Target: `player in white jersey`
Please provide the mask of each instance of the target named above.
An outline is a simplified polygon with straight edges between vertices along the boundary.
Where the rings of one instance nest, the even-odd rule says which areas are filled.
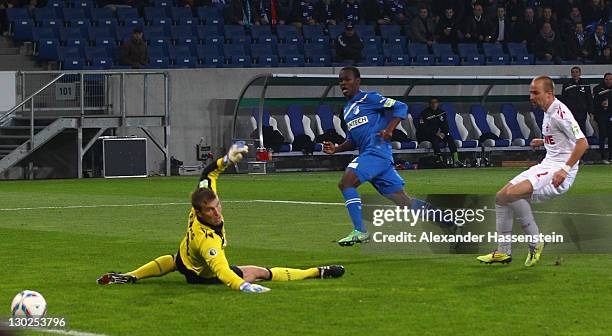
[[[554,96],[554,83],[550,77],[544,76],[538,76],[531,82],[529,90],[531,103],[541,108],[545,111],[542,130],[543,139],[533,139],[531,143],[532,147],[536,148],[545,145],[546,155],[543,161],[518,175],[514,178],[496,194],[496,229],[498,236],[505,236],[509,238],[512,233],[513,218],[515,214],[526,235],[539,236],[539,229],[532,214],[530,202],[541,202],[563,194],[570,188],[578,172],[579,160],[588,148],[588,143],[577,122],[569,109]],[[476,258],[480,261],[487,263],[508,263],[512,260],[510,239],[503,239],[498,244],[498,249],[491,253]],[[530,267],[537,263],[544,247],[544,242],[531,242],[529,246],[529,252],[524,265]]]

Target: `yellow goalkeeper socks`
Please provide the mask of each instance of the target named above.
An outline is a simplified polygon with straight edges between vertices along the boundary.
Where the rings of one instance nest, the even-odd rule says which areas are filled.
[[[138,279],[143,279],[153,277],[157,277],[165,275],[176,270],[174,259],[174,256],[170,255],[166,255],[157,258],[135,270],[128,273],[134,276]]]
[[[310,278],[318,278],[320,273],[318,268],[311,268],[304,270],[300,269],[284,268],[277,267],[269,269],[271,276],[271,281],[285,281],[300,280]]]

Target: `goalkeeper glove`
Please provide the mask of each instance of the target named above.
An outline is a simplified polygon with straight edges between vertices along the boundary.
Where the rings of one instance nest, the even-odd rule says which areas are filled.
[[[240,287],[240,291],[247,293],[263,293],[269,291],[270,291],[270,289],[266,287],[256,284],[252,284],[248,282],[244,282]]]
[[[242,160],[244,155],[248,154],[248,146],[243,144],[233,144],[224,158],[225,163],[237,163]]]

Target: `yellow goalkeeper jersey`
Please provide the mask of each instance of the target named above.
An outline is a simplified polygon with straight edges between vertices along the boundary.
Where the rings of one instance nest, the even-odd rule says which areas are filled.
[[[201,222],[196,215],[195,210],[192,208],[189,214],[186,236],[182,239],[179,249],[180,256],[186,268],[194,272],[199,276],[205,278],[217,278],[226,285],[234,289],[239,289],[244,280],[234,273],[231,269],[225,255],[226,238],[224,225],[213,226]],[[201,176],[200,181],[200,187],[206,187],[211,188],[217,194],[217,178],[227,167],[222,158],[220,158],[206,167]]]

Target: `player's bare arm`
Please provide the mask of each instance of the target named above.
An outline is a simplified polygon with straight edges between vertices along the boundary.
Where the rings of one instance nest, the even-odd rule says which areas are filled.
[[[395,118],[392,118],[387,127],[379,132],[379,136],[383,138],[384,140],[388,140],[391,138],[393,131],[401,121],[402,119],[398,117],[393,117]]]
[[[354,150],[354,144],[350,141],[346,141],[341,144],[337,146],[333,143],[328,141],[324,141],[323,144],[323,151],[328,154],[332,154],[347,151]]]
[[[589,147],[588,142],[585,137],[577,140],[576,145],[570,157],[563,168],[555,172],[553,179],[553,186],[558,187],[564,182],[567,177],[569,171],[580,159]]]
[[[534,149],[536,149],[542,146],[544,146],[544,139],[539,138],[535,138],[530,142],[530,146]]]

